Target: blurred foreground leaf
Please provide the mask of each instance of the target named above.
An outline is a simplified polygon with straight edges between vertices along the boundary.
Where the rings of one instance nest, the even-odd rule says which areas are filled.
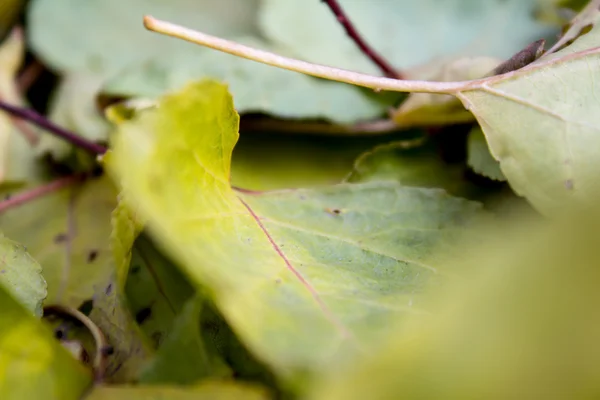
[[[600,393],[600,373],[596,367],[600,361],[600,351],[596,345],[600,330],[600,320],[597,311],[600,301],[597,238],[600,233],[600,220],[597,213],[581,213],[559,223],[503,229],[494,241],[478,248],[469,245],[456,266],[461,276],[443,290],[430,291],[431,313],[404,320],[382,345],[379,351],[347,368],[345,372],[333,371],[335,377],[309,398],[333,400],[342,399],[456,399],[475,398],[498,399],[522,398],[541,399],[581,399],[596,398]]]
[[[91,383],[91,374],[66,351],[53,336],[52,332],[37,319],[31,315],[31,311],[23,308],[0,286],[0,399],[30,399],[79,400]]]
[[[197,400],[266,400],[268,397],[262,389],[247,385],[224,382],[211,382],[192,387],[185,388],[173,386],[129,386],[97,387],[83,400]]]

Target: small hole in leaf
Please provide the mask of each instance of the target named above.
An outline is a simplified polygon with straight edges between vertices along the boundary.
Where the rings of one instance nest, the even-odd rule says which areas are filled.
[[[107,345],[101,349],[101,353],[106,356],[110,356],[110,355],[114,354],[114,350],[113,346]]]
[[[105,292],[106,295],[110,295],[110,294],[112,291],[112,283],[111,283],[106,287]]]
[[[60,233],[56,235],[55,234],[53,241],[54,239],[54,243],[59,244],[65,242],[67,239],[67,235],[64,233]]]
[[[54,335],[56,339],[60,340],[64,338],[65,337],[65,333],[62,328],[56,328],[54,332]]]

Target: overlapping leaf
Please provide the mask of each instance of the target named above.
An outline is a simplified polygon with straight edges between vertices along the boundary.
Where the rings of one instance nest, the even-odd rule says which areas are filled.
[[[116,204],[116,193],[112,184],[107,178],[89,180],[82,184],[74,184],[22,205],[14,210],[9,210],[0,215],[0,228],[6,236],[27,246],[28,252],[43,266],[43,273],[48,285],[48,303],[59,303],[77,308],[85,301],[91,299],[97,285],[109,276],[112,270],[112,259],[109,248],[109,238],[111,230],[110,215]]]
[[[42,301],[47,297],[46,283],[41,273],[42,269],[38,263],[29,255],[23,246],[3,236],[0,231],[0,284],[6,292],[11,294],[23,307],[36,316],[42,316]]]
[[[597,178],[600,168],[596,152],[600,129],[599,115],[596,110],[600,96],[600,86],[596,75],[600,68],[600,57],[598,47],[600,43],[600,28],[596,25],[590,32],[582,36],[570,46],[556,53],[543,57],[538,61],[518,71],[486,80],[459,94],[465,106],[473,112],[482,128],[493,156],[499,161],[502,171],[515,191],[524,196],[539,210],[546,214],[554,213],[567,203],[587,201],[598,187]]]
[[[149,2],[141,0],[127,2],[96,0],[83,3],[71,0],[36,0],[31,2],[29,13],[31,41],[36,52],[53,67],[63,71],[93,74],[109,79],[104,89],[107,94],[119,96],[152,97],[177,88],[189,81],[205,77],[224,79],[229,83],[238,101],[237,106],[241,112],[265,112],[287,117],[327,118],[335,121],[346,122],[371,118],[384,114],[390,103],[382,96],[349,86],[322,81],[285,71],[274,71],[270,68],[230,56],[200,49],[193,45],[147,32],[142,25],[142,17],[148,13],[217,35],[249,42],[259,47],[294,55],[294,48],[280,48],[261,38],[257,25],[258,0],[210,0],[192,1],[186,0]],[[81,102],[89,103],[90,99],[86,96]]]
[[[389,316],[422,312],[417,295],[430,278],[440,278],[444,273],[441,256],[428,255],[437,244],[451,251],[451,243],[478,212],[479,205],[447,196],[442,190],[407,188],[393,182],[346,184],[315,190],[296,190],[267,193],[251,193],[233,190],[229,183],[231,153],[237,139],[238,117],[225,87],[210,80],[188,86],[179,93],[163,98],[159,106],[120,126],[110,167],[122,183],[127,197],[140,209],[154,235],[182,265],[194,282],[207,286],[221,312],[250,349],[285,375],[306,370],[317,370],[350,353],[370,347],[386,327]]]
[[[376,4],[368,0],[347,0],[339,2],[363,36],[380,53],[386,56],[396,67],[404,70],[433,62],[440,64],[444,59],[471,56],[509,57],[529,43],[551,33],[552,29],[533,19],[539,0],[508,0],[500,2],[493,0],[425,0],[418,1],[404,0],[380,0]],[[265,0],[260,22],[262,30],[270,39],[287,47],[294,48],[300,57],[308,61],[374,74],[380,73],[375,67],[346,36],[344,31],[330,11],[322,2],[298,0]],[[411,77],[430,78],[422,71],[415,70]]]

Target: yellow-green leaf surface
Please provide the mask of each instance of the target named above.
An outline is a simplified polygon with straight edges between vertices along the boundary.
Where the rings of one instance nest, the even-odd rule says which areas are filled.
[[[536,62],[520,70],[488,79],[459,94],[464,104],[476,117],[485,135],[492,154],[500,163],[501,169],[516,193],[526,197],[531,204],[544,214],[554,213],[570,202],[588,201],[591,194],[599,187],[600,163],[597,154],[600,135],[600,115],[597,111],[600,97],[600,87],[597,77],[600,67],[600,27],[596,26],[590,32],[582,36],[570,46],[560,51],[541,58]]]
[[[467,162],[474,172],[494,180],[501,181],[506,181],[506,179],[502,173],[498,161],[496,161],[490,153],[485,137],[480,127],[476,127],[471,130],[468,137],[467,148],[468,158]]]
[[[386,327],[389,316],[422,312],[418,299],[419,292],[430,279],[444,276],[443,258],[429,254],[437,244],[450,251],[452,242],[479,212],[480,205],[448,196],[441,190],[404,187],[394,182],[337,185],[316,190],[292,190],[260,193],[233,190],[229,183],[231,154],[237,139],[238,116],[225,86],[209,80],[186,86],[181,92],[164,97],[157,108],[144,112],[131,121],[121,124],[115,135],[114,157],[109,166],[124,188],[124,193],[148,220],[148,226],[155,237],[179,262],[192,280],[207,287],[218,307],[234,330],[256,355],[278,368],[282,374],[324,368],[334,360],[356,351],[368,349]]]
[[[47,295],[46,283],[42,275],[42,268],[27,252],[25,247],[3,236],[0,231],[0,285],[34,315],[38,316],[42,316],[42,303]]]
[[[431,315],[404,322],[383,341],[380,349],[347,368],[345,372],[333,371],[335,377],[309,398],[321,400],[398,399],[594,399],[600,392],[600,350],[596,344],[600,332],[600,318],[598,314],[600,273],[597,238],[600,233],[600,220],[596,212],[569,216],[569,220],[551,226],[507,227],[496,233],[495,240],[477,248],[468,246],[460,260],[462,276],[442,290],[432,291],[429,295],[433,305]]]
[[[26,246],[29,252],[41,265],[48,285],[47,303],[59,303],[77,308],[86,300],[92,299],[96,285],[112,272],[112,258],[109,247],[110,223],[111,213],[116,204],[116,192],[109,178],[103,177],[99,179],[90,179],[81,184],[76,183],[12,209],[8,210],[0,215],[0,228],[6,236],[19,242]]]
[[[14,300],[4,289],[0,287],[0,398],[9,400],[18,399],[79,400],[91,382],[91,372],[87,370],[68,353],[53,336],[52,332],[39,320],[31,315],[31,310],[25,309]]]
[[[83,400],[265,400],[269,398],[264,390],[253,386],[226,382],[209,382],[196,386],[185,388],[173,386],[131,386],[97,387],[87,396]]]

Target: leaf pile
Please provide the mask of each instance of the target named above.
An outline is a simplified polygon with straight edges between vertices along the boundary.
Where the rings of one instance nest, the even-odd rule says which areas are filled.
[[[304,0],[130,0],[33,0],[0,5],[0,181],[0,399],[187,399],[590,398],[598,396],[598,263],[595,241],[600,231],[600,167],[597,156],[600,56],[599,1],[519,0],[330,1]],[[204,48],[145,30],[142,20],[149,15],[276,54],[379,76],[373,53],[383,56],[403,79],[455,88],[397,94],[319,79]],[[362,50],[347,33],[368,42]]]

